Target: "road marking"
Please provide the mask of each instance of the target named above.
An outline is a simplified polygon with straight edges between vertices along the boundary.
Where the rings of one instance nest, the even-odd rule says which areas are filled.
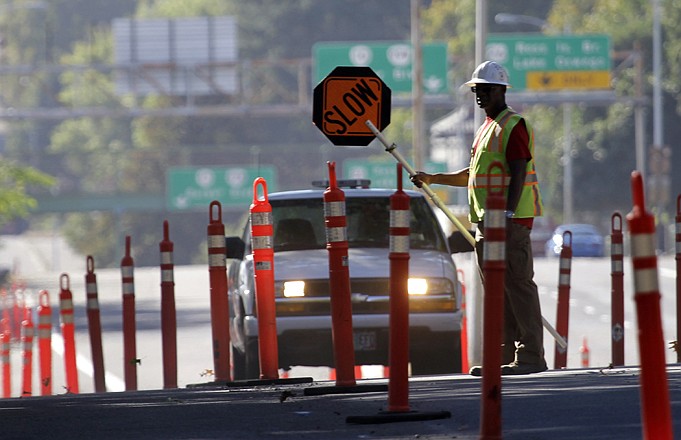
[[[660,276],[662,276],[670,278],[676,278],[676,271],[671,269],[663,268],[658,268],[658,270],[660,274]]]
[[[116,392],[125,391],[125,382],[115,375],[106,370],[105,375],[106,389],[110,392]],[[93,378],[94,367],[90,359],[83,355],[77,352],[76,361],[77,369],[86,376]],[[59,356],[63,357],[64,353],[64,341],[60,333],[53,331],[51,342],[51,348]]]

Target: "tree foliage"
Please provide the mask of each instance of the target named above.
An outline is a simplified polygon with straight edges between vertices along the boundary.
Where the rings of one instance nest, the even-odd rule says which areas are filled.
[[[54,183],[54,179],[50,176],[43,173],[33,168],[11,162],[5,159],[0,159],[0,226],[4,225],[14,219],[26,217],[30,214],[31,209],[35,208],[37,205],[36,199],[28,195],[28,190],[32,187],[49,187]]]

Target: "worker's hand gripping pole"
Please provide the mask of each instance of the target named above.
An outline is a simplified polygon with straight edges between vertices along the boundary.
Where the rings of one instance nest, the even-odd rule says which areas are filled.
[[[470,233],[441,200],[430,188],[426,183],[422,183],[422,188],[436,206],[438,206],[447,217],[463,235],[470,244],[475,248],[476,244],[474,237]],[[397,149],[397,145],[393,143],[389,143],[383,135],[369,119],[366,123],[366,125],[384,146],[386,151],[392,155],[398,162],[402,164],[405,170],[412,176],[417,174],[413,168]],[[542,322],[547,331],[551,334],[559,345],[565,349],[568,343],[562,337],[543,316]],[[484,278],[479,268],[481,278]]]

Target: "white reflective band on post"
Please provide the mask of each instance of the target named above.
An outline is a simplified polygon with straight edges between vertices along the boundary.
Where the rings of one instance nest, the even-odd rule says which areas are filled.
[[[632,234],[631,251],[633,257],[651,257],[656,256],[655,247],[655,238],[654,234]]]
[[[559,274],[559,285],[564,285],[562,286],[569,285],[570,285],[570,274]]]
[[[27,338],[32,338],[34,335],[34,328],[25,326],[23,328],[23,336]]]
[[[492,262],[501,261],[505,261],[505,243],[501,242],[485,240],[483,246],[483,255],[485,261],[494,261]]]
[[[3,355],[1,356],[2,362],[6,364],[10,362],[10,356],[8,355]]]
[[[390,235],[389,244],[389,249],[391,253],[409,253],[409,236],[400,235],[398,236],[394,235]]]
[[[658,284],[657,269],[643,269],[635,270],[634,274],[635,290],[636,290],[635,294],[641,293],[658,292],[659,290]]]
[[[390,210],[390,221],[389,226],[395,228],[406,228],[410,226],[410,210]]]
[[[49,329],[39,329],[38,332],[38,338],[41,339],[47,339],[51,337],[51,330]]]
[[[616,273],[622,273],[623,271],[623,261],[621,260],[612,260],[611,268],[611,272]]]
[[[571,258],[561,258],[560,260],[559,267],[561,269],[571,270]]]
[[[161,252],[161,264],[173,264],[173,253],[171,252]]]
[[[73,324],[74,320],[74,318],[73,314],[63,314],[62,317],[62,323],[67,324]]]
[[[324,213],[325,217],[332,217],[345,216],[346,214],[345,205],[345,201],[338,201],[334,202],[324,202]]]
[[[134,294],[134,284],[129,282],[124,282],[122,286],[122,289],[123,295],[130,294]]]
[[[680,252],[681,254],[681,242],[676,242],[675,247],[675,253],[679,254]]]
[[[613,243],[611,246],[611,254],[614,255],[622,255],[623,253],[623,244],[621,243]]]
[[[271,249],[273,244],[272,241],[272,237],[268,235],[266,236],[253,236],[252,239],[252,245],[253,249]]]
[[[126,266],[121,266],[121,273],[123,278],[132,278],[134,275],[134,266],[130,265],[124,265]]]
[[[676,234],[681,234],[681,223],[677,222],[675,225],[675,230]]]
[[[91,294],[96,294],[97,292],[97,284],[92,282],[90,282],[86,284],[86,293]]]
[[[337,242],[342,242],[347,241],[347,233],[345,227],[334,227],[330,228],[326,227],[326,239],[328,243]]]
[[[209,266],[212,267],[225,267],[226,258],[224,254],[209,254],[208,261],[209,259]]]
[[[97,310],[99,309],[98,300],[95,298],[88,298],[87,301],[87,309],[92,310]]]
[[[495,210],[487,210],[485,217],[485,228],[505,228],[506,222],[505,212],[501,210]]]
[[[272,224],[272,216],[271,212],[257,212],[250,214],[251,224],[254,226],[263,226]]]
[[[51,316],[49,315],[39,315],[38,318],[38,324],[41,325],[51,325]]]
[[[60,308],[63,310],[72,310],[73,308],[73,303],[72,299],[64,299],[60,300]]]
[[[161,281],[164,282],[173,282],[174,280],[174,272],[175,271],[167,269],[169,270],[161,270]]]
[[[207,245],[209,249],[216,248],[224,248],[225,246],[225,237],[221,235],[208,235]]]

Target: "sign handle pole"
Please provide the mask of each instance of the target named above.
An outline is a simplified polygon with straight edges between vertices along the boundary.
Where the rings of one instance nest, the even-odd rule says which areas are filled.
[[[429,185],[423,183],[422,188],[431,199],[443,212],[464,236],[474,248],[476,243],[475,240],[471,234],[446,206],[438,196],[430,189]],[[377,138],[385,147],[386,151],[392,155],[398,162],[402,164],[404,168],[409,174],[411,176],[415,175],[415,171],[411,165],[406,160],[397,149],[397,145],[394,143],[390,144],[370,120],[365,122],[368,127]]]
[[[431,199],[457,228],[474,248],[476,244],[475,240],[471,234],[453,214],[436,194],[430,189],[429,185],[423,183],[422,188]],[[416,173],[413,168],[397,149],[396,143],[389,143],[383,135],[369,119],[366,123],[367,126],[381,143],[385,146],[386,151],[392,155],[398,162],[402,164],[405,170],[412,176]],[[564,339],[551,325],[542,315],[542,323],[545,328],[554,338],[558,344],[563,348],[567,348],[567,343]],[[480,270],[479,270],[482,280],[484,278]]]

